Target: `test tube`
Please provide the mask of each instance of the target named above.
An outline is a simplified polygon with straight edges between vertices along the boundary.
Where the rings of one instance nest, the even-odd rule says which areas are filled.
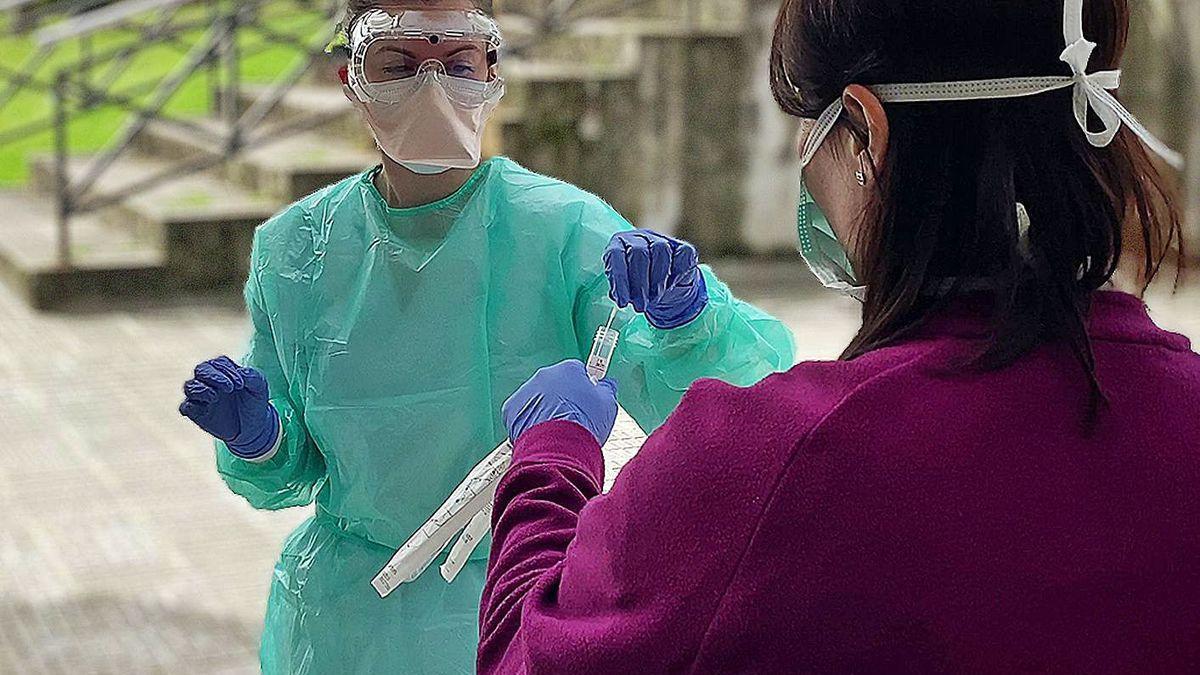
[[[619,338],[619,331],[612,328],[618,309],[614,306],[607,323],[598,328],[586,366],[586,370],[593,383],[597,383],[606,377],[609,366]]]

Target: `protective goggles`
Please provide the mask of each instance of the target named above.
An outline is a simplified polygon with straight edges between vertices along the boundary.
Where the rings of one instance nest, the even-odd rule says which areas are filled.
[[[504,85],[499,78],[488,79],[486,70],[496,63],[498,52],[503,43],[498,23],[480,11],[408,10],[394,14],[378,9],[366,12],[352,24],[346,46],[349,50],[348,85],[363,102],[398,103],[413,94],[431,74],[442,81],[451,98],[463,105],[480,105]],[[442,67],[431,67],[436,60],[418,58],[416,54],[429,46],[441,46],[448,55],[440,63]]]
[[[1111,144],[1124,123],[1154,152],[1175,168],[1183,168],[1184,158],[1153,135],[1109,91],[1119,89],[1121,70],[1087,73],[1088,62],[1097,44],[1086,39],[1083,33],[1083,0],[1064,0],[1064,35],[1067,46],[1060,57],[1072,70],[1072,76],[1019,77],[965,81],[875,85],[868,87],[882,102],[892,103],[964,101],[1026,97],[1074,87],[1074,116],[1093,147],[1106,147]],[[802,168],[807,166],[836,124],[844,109],[840,97],[820,115],[804,146],[801,159]],[[1103,131],[1092,131],[1088,125],[1089,111],[1094,112],[1103,124]]]
[[[505,91],[505,81],[499,77],[484,81],[449,75],[444,64],[436,60],[430,60],[420,64],[413,75],[400,79],[378,82],[367,81],[361,74],[356,76],[352,68],[348,76],[348,86],[360,101],[367,103],[398,104],[408,100],[430,85],[435,85],[445,92],[446,98],[457,106],[466,109],[478,108],[498,101]]]
[[[423,40],[435,45],[448,41],[475,41],[488,43],[490,52],[498,52],[503,42],[498,24],[489,16],[478,10],[403,10],[395,14],[379,9],[373,9],[360,16],[349,28],[340,30],[326,48],[326,53],[341,48],[353,51],[356,42],[360,42],[374,35],[388,34],[405,39]]]

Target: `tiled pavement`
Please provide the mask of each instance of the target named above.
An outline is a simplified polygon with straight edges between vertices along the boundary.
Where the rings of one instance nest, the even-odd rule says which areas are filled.
[[[4,289],[0,289],[0,424],[6,439],[0,450],[0,600],[0,673],[178,673],[255,672],[254,658],[266,584],[280,540],[304,513],[256,513],[226,491],[213,469],[210,445],[176,413],[181,383],[193,362],[221,352],[240,353],[246,328],[236,303],[209,303],[189,306],[101,308],[82,314],[33,314]]]
[[[255,512],[226,490],[215,474],[209,442],[176,413],[180,384],[196,361],[221,353],[240,354],[247,326],[236,299],[93,308],[69,313],[35,314],[0,286],[0,571],[0,673],[254,673],[258,631],[271,567],[284,535],[307,515],[303,509],[280,513]],[[728,270],[740,292],[788,322],[796,332],[803,358],[835,357],[855,329],[855,304],[789,280],[804,275],[797,265],[780,272],[755,265],[752,270]],[[1200,339],[1200,291],[1152,301],[1161,322]]]

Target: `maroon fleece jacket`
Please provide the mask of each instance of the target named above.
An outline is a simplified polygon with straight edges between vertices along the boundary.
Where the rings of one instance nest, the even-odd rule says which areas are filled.
[[[1099,377],[1108,401],[1092,434],[1083,431],[1088,389],[1081,367],[1065,347],[1048,344],[1000,372],[968,375],[947,373],[975,344],[986,325],[969,310],[940,316],[910,340],[849,362],[805,363],[744,390],[715,381],[700,381],[623,472],[610,495],[601,496],[603,464],[598,444],[582,427],[564,421],[540,424],[522,437],[495,500],[494,541],[482,604],[479,672],[578,675],[629,673],[963,672],[1200,673],[1200,361],[1185,338],[1157,329],[1140,300],[1117,293],[1099,293],[1089,319]]]

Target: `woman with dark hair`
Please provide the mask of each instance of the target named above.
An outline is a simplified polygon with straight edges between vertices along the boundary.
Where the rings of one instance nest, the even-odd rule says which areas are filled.
[[[587,382],[571,362],[541,370],[504,405],[515,457],[495,499],[492,555],[482,608],[479,668],[482,673],[1103,672],[1200,672],[1200,361],[1185,338],[1155,327],[1138,296],[1166,263],[1182,261],[1180,227],[1172,192],[1146,148],[1175,164],[1181,162],[1112,97],[1129,21],[1127,0],[924,0],[783,0],[773,48],[772,86],[784,110],[805,120],[800,146],[806,187],[799,218],[802,251],[822,282],[863,299],[863,328],[838,362],[806,363],[745,390],[712,381],[697,383],[603,498],[600,446],[611,429],[612,392]]]

